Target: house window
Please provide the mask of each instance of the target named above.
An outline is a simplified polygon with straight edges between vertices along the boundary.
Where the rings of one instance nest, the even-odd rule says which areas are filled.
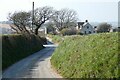
[[[91,34],[91,31],[89,31],[89,34]]]
[[[89,27],[90,26],[87,26],[87,30]]]

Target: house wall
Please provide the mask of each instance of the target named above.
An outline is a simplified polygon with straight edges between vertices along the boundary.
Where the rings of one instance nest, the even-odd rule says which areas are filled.
[[[96,32],[94,32],[95,30],[88,22],[85,26],[84,24],[84,27],[80,29],[80,32],[84,34],[92,34]],[[87,29],[87,27],[88,27],[88,28]]]

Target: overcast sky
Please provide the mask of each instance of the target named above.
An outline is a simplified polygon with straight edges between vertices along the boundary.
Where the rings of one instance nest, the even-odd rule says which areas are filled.
[[[64,8],[74,9],[78,14],[79,21],[85,21],[86,19],[90,21],[91,22],[107,22],[118,21],[118,2],[119,0],[1,0],[0,3],[0,21],[6,21],[7,19],[8,13],[16,11],[28,11],[32,9],[32,2],[34,1],[35,3],[35,8],[41,7],[44,6],[49,6],[53,7],[58,10]]]

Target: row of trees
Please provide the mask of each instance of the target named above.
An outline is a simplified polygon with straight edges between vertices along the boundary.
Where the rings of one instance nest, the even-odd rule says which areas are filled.
[[[12,13],[14,14],[10,13],[8,19],[13,22],[14,26],[11,25],[11,28],[15,30],[16,30],[17,33],[25,33],[29,34],[33,33],[37,35],[38,35],[38,30],[41,26],[47,22],[48,22],[60,31],[64,28],[69,28],[67,27],[75,26],[77,22],[77,14],[74,10],[68,9],[62,9],[58,11],[59,10],[55,10],[51,7],[45,6],[46,7],[41,7],[34,10],[34,14],[33,21],[32,23],[32,11],[27,12],[23,11],[16,12]],[[33,26],[32,24],[33,22]]]
[[[8,18],[10,22],[11,21],[12,21],[14,25],[11,25],[11,28],[15,30],[18,33],[29,34],[33,33],[31,34],[35,34],[38,35],[38,31],[40,27],[46,23],[47,23],[46,26],[50,27],[47,29],[53,32],[57,29],[60,32],[64,32],[66,28],[67,29],[69,30],[66,31],[71,32],[69,31],[70,29],[68,28],[71,28],[72,31],[74,26],[75,27],[76,27],[78,18],[77,19],[77,15],[76,11],[70,9],[66,9],[56,10],[51,7],[46,6],[44,7],[36,8],[34,11],[34,17],[32,17],[32,11],[27,12],[23,11],[16,12],[12,13],[10,13]],[[98,25],[97,30],[98,33],[105,32],[109,32],[112,26],[110,24],[104,23],[102,23]],[[33,23],[32,21],[33,18]],[[73,34],[73,31],[72,32]]]

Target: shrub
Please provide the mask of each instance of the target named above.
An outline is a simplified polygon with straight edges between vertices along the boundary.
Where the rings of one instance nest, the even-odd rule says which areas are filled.
[[[42,44],[45,43],[46,43],[46,39],[33,35],[28,36],[24,35],[5,35],[1,36],[2,38],[2,67],[3,71],[5,69],[14,63],[22,59],[23,58],[28,56],[44,48]]]
[[[100,23],[98,26],[97,31],[98,33],[109,32],[112,26],[110,24],[106,23]]]
[[[68,35],[76,35],[77,31],[73,29],[70,29],[66,28],[62,30],[61,33],[63,36]]]

